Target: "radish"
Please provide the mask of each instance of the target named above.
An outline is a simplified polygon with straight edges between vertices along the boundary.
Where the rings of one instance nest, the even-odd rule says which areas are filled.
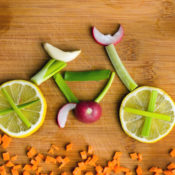
[[[96,121],[100,119],[102,112],[101,106],[97,103],[93,101],[83,101],[78,103],[75,109],[75,114],[78,120],[80,120],[82,122],[87,123],[91,123]]]
[[[76,108],[77,104],[75,103],[68,103],[64,105],[59,111],[57,117],[57,122],[60,128],[64,128],[66,123],[69,111]]]
[[[92,28],[92,33],[93,37],[97,43],[99,43],[101,45],[106,46],[112,44],[116,45],[116,44],[120,42],[124,34],[124,31],[122,26],[120,24],[120,26],[117,32],[113,35],[109,34],[105,35],[103,34],[95,27]]]

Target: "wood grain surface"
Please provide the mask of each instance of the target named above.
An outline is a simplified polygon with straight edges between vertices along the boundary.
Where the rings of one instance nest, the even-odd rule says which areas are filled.
[[[0,0],[0,82],[2,83],[8,80],[19,79],[23,79],[27,80],[41,68],[49,58],[42,48],[42,42],[48,42],[64,50],[82,49],[82,53],[76,60],[70,63],[64,70],[74,70],[113,69],[108,59],[103,47],[95,43],[91,35],[91,27],[94,25],[104,33],[113,33],[120,22],[123,26],[125,31],[125,35],[121,43],[116,46],[118,52],[128,70],[139,85],[150,85],[164,89],[175,100],[175,0],[26,0]],[[23,163],[27,162],[25,151],[27,145],[31,145],[42,152],[47,152],[51,142],[61,147],[60,154],[62,155],[66,154],[71,158],[71,162],[62,170],[70,171],[80,159],[78,151],[85,149],[88,144],[92,145],[100,159],[99,163],[105,166],[106,160],[110,159],[115,151],[122,151],[123,155],[121,160],[121,164],[134,170],[137,164],[142,166],[145,174],[151,174],[146,170],[153,165],[164,168],[170,162],[175,161],[175,159],[169,157],[168,153],[171,148],[175,147],[175,128],[169,135],[159,142],[152,144],[148,144],[140,143],[125,135],[121,128],[118,116],[118,110],[122,99],[128,92],[117,76],[110,90],[101,103],[103,110],[103,114],[99,122],[89,125],[78,122],[72,113],[64,129],[59,129],[56,123],[56,115],[59,108],[67,102],[52,79],[43,83],[40,87],[47,100],[48,107],[46,119],[40,130],[31,136],[24,139],[14,139],[8,149],[11,154],[17,153],[19,157],[18,162]],[[69,82],[68,84],[76,95],[81,100],[92,100],[99,92],[106,82],[103,81],[99,82]],[[127,154],[131,152],[139,152],[143,154],[143,161],[140,163],[131,160]],[[53,169],[56,174],[61,173],[57,166],[48,164],[44,166],[44,172],[48,172]],[[65,154],[64,145],[69,142],[74,143],[73,151]]]

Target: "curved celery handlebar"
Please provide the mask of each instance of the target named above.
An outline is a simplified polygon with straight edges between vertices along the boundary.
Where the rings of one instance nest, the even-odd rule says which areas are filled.
[[[109,78],[110,74],[111,71],[109,70],[93,70],[91,71],[77,71],[79,72],[66,71],[64,74],[64,79],[67,81],[97,81],[107,79]]]
[[[111,44],[105,47],[108,55],[117,73],[121,80],[128,89],[130,91],[134,90],[138,85],[135,82],[131,77],[129,73],[127,71],[120,59],[113,44]]]

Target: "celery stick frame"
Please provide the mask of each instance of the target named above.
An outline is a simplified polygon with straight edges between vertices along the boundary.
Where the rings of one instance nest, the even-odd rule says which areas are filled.
[[[65,67],[66,67],[67,64],[65,62],[54,60],[56,59],[50,59],[42,69],[36,74],[31,78],[31,82],[32,80],[35,84],[39,85],[45,81],[50,78],[56,73]]]
[[[121,80],[128,89],[130,91],[134,90],[138,86],[127,71],[119,57],[113,44],[111,44],[105,47],[105,48],[110,59],[117,73]]]

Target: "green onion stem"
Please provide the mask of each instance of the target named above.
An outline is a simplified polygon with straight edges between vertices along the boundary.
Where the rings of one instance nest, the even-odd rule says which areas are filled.
[[[131,77],[129,73],[127,71],[118,55],[115,48],[113,44],[111,44],[105,47],[108,55],[117,73],[121,80],[128,89],[130,91],[134,90],[138,85],[135,82]]]
[[[151,124],[152,118],[148,117],[146,117],[144,122],[142,130],[141,135],[145,137],[149,136],[150,131],[151,127]],[[157,97],[157,93],[158,94],[156,90],[152,90],[154,91],[151,91],[150,99],[149,101],[148,108],[148,112],[154,112],[156,101]]]
[[[115,76],[115,72],[112,72],[109,80],[106,85],[102,91],[94,101],[98,103],[101,101],[111,86]]]
[[[22,109],[26,107],[30,106],[35,103],[41,100],[38,99],[27,103],[26,103],[19,105],[16,106],[20,109]],[[0,111],[0,115],[4,115],[14,111],[13,108],[9,108],[1,110]]]
[[[133,108],[125,107],[124,109],[126,112],[134,114],[139,115],[146,117],[149,117],[162,120],[169,121],[171,120],[171,117],[167,115],[163,114],[162,114],[151,112],[140,110]]]
[[[5,89],[6,88],[2,88],[2,91],[4,95],[8,101],[11,106],[17,114],[18,116],[25,125],[29,128],[31,127],[31,123],[29,121],[23,114],[20,110],[15,104],[12,98]]]
[[[53,76],[53,77],[56,83],[64,95],[68,101],[69,102],[73,102],[78,103],[79,101],[68,86],[64,80],[61,74],[59,73],[58,73]]]
[[[32,80],[35,84],[39,85],[51,77],[56,73],[62,69],[67,65],[65,62],[54,60],[56,59],[50,59],[42,69],[35,75],[31,78],[31,82]]]
[[[94,70],[90,71],[81,71],[77,72],[67,71],[64,73],[64,79],[67,81],[97,81],[107,79],[109,78],[111,71],[109,70]]]

